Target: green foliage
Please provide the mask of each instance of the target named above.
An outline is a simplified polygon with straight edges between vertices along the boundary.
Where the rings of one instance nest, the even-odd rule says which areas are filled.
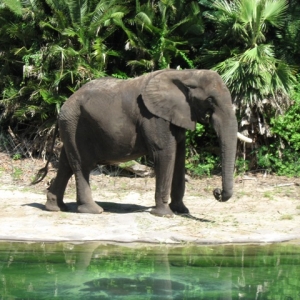
[[[186,144],[189,146],[194,146],[194,148],[197,144],[197,143],[196,139],[200,137],[204,134],[205,130],[205,127],[201,124],[197,123],[196,125],[196,129],[194,130],[188,130],[186,133]]]
[[[180,51],[178,51],[178,53],[183,59],[187,64],[189,68],[194,69],[195,67],[193,61],[187,57],[187,56],[184,52]]]
[[[0,3],[0,5],[4,5],[3,6],[8,8],[12,12],[17,15],[21,16],[22,14],[22,6],[20,2],[21,1],[15,0],[2,0]]]
[[[21,153],[15,153],[12,158],[14,160],[20,160],[22,157]]]
[[[300,176],[300,158],[299,153],[295,152],[295,150],[291,148],[287,149],[280,149],[280,146],[276,144],[273,144],[268,147],[267,146],[263,146],[259,149],[257,154],[258,162],[259,167],[264,169],[269,172],[273,172],[278,175],[285,176]]]
[[[294,102],[285,113],[286,114],[275,117],[271,120],[272,128],[272,132],[277,136],[284,140],[285,144],[289,147],[297,151],[300,151],[300,92],[300,83],[295,88],[292,98],[294,99]]]
[[[112,77],[114,77],[120,79],[128,79],[128,75],[127,74],[123,72],[118,70],[118,72],[113,74],[112,73]]]
[[[249,160],[248,160],[241,158],[237,158],[235,164],[236,173],[238,174],[242,174],[246,172],[247,171],[249,171]]]
[[[204,27],[202,22],[202,18],[199,5],[196,1],[187,2],[182,0],[177,0],[173,1],[157,1],[157,5],[149,1],[145,4],[141,4],[137,1],[135,17],[131,21],[136,25],[135,32],[135,41],[129,40],[126,45],[128,50],[135,50],[137,53],[135,59],[130,59],[127,64],[134,69],[142,69],[142,72],[149,70],[161,69],[181,66],[194,68],[193,62],[189,55],[192,46],[200,45]]]
[[[296,176],[300,176],[300,130],[299,132],[300,124],[300,83],[294,89],[292,96],[294,102],[285,113],[284,115],[274,116],[271,120],[271,131],[276,136],[276,140],[269,146],[261,146],[257,154],[259,166],[275,172],[279,175]]]
[[[274,166],[276,165],[273,165],[274,161],[274,159],[272,159],[273,155],[271,147],[263,146],[259,148],[257,152],[258,161],[258,165],[269,172],[272,171],[272,166]]]
[[[23,175],[23,171],[22,169],[18,167],[14,167],[13,170],[12,174],[11,175],[14,181],[15,180],[20,180]]]
[[[201,141],[206,131],[204,125],[197,123],[195,131],[186,131],[186,145],[187,149],[186,156],[186,168],[191,175],[196,176],[205,176],[203,175],[210,176],[215,168],[220,164],[220,158],[207,150],[202,149]]]
[[[191,175],[196,176],[211,176],[213,171],[220,162],[220,159],[209,152],[204,151],[195,154],[191,157],[186,160],[186,168]]]
[[[300,46],[300,33],[299,29],[300,25],[300,20],[299,16],[300,14],[300,10],[299,1],[295,0],[290,0],[288,6],[287,14],[285,20],[285,29],[281,33],[277,35],[274,41],[277,47],[277,51],[279,55],[285,57],[286,61],[295,66],[299,66],[300,60],[299,56]]]

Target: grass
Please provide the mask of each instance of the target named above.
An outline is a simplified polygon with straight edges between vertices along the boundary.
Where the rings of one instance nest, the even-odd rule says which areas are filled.
[[[263,193],[263,197],[266,198],[270,200],[274,200],[274,192],[272,191],[266,191]]]
[[[247,192],[242,190],[240,192],[239,190],[236,194],[236,198],[238,199],[241,198],[245,196],[246,197],[251,197],[252,196],[251,192]]]
[[[293,197],[293,196],[295,192],[295,190],[290,188],[291,189],[284,189],[282,190],[282,194],[287,197]]]
[[[92,191],[96,191],[99,187],[99,186],[95,184],[91,184],[90,186]]]
[[[293,216],[289,214],[284,214],[286,215],[282,215],[280,218],[280,220],[292,220],[293,218]]]
[[[63,219],[61,220],[68,219],[70,216],[70,214],[65,212],[60,212],[59,215],[59,219]]]
[[[14,181],[15,180],[19,180],[21,179],[23,175],[23,171],[22,169],[18,167],[14,167],[13,170],[12,174],[11,175]]]

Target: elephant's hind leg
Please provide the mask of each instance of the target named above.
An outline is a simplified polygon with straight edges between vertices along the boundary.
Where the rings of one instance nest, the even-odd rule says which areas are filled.
[[[89,169],[85,169],[83,170],[79,170],[75,172],[76,183],[77,191],[77,206],[78,204],[77,211],[80,213],[84,213],[99,214],[103,212],[103,208],[98,205],[93,201],[92,196],[91,189],[89,183],[89,177],[90,173]]]
[[[48,192],[47,193],[47,201],[45,205],[46,210],[53,211],[68,211],[67,207],[63,201],[64,192],[68,182],[73,173],[68,161],[64,147],[62,147],[62,148],[59,161],[59,165],[57,175],[56,177],[49,188]]]

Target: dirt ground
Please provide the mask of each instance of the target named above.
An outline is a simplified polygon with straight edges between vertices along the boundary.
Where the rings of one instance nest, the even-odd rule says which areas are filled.
[[[55,241],[79,241],[141,242],[154,243],[196,243],[200,244],[219,243],[258,243],[300,240],[300,202],[299,191],[300,178],[277,177],[259,172],[235,178],[234,197],[225,203],[216,202],[212,194],[214,187],[221,187],[221,178],[217,176],[200,179],[189,179],[186,185],[186,191],[184,202],[190,211],[189,215],[181,216],[177,215],[172,218],[164,218],[153,216],[149,212],[154,203],[154,196],[155,178],[148,178],[113,176],[101,174],[91,176],[91,186],[95,201],[105,209],[101,215],[76,214],[76,199],[74,178],[70,180],[65,197],[70,212],[49,212],[44,210],[45,193],[51,178],[55,177],[56,169],[51,167],[46,178],[39,184],[31,187],[30,183],[36,173],[44,164],[43,160],[27,159],[12,159],[6,154],[0,152],[0,240]]]

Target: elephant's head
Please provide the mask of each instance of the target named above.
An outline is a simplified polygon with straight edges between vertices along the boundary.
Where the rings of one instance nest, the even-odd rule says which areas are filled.
[[[237,139],[237,121],[233,109],[231,95],[221,78],[216,72],[208,70],[167,70],[155,72],[151,75],[142,93],[142,97],[146,107],[151,113],[168,121],[177,126],[191,130],[195,129],[196,122],[202,123],[210,120],[216,132],[220,142],[222,163],[222,192],[219,188],[214,190],[214,195],[217,200],[222,201],[226,201],[232,196],[233,190],[233,178]]]

